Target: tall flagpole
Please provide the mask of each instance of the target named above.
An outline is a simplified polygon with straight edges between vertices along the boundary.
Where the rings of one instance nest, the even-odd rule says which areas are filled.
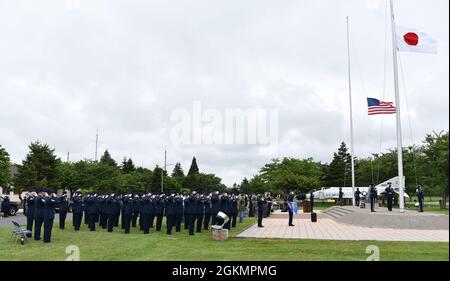
[[[349,23],[349,19],[347,16],[347,35],[348,57],[348,72],[349,92],[350,114],[350,120],[351,142],[351,163],[352,185],[352,198],[353,206],[357,205],[356,204],[355,199],[353,195],[355,192],[355,173],[354,152],[354,135],[353,118],[352,97],[351,71],[350,47],[350,42]]]
[[[392,33],[393,47],[393,56],[394,78],[395,89],[396,111],[396,116],[397,142],[398,164],[399,190],[399,199],[400,211],[401,213],[405,212],[404,191],[403,170],[402,135],[400,103],[399,88],[398,70],[397,53],[398,52],[396,30],[395,24],[394,7],[393,0],[390,0],[391,16]]]
[[[98,127],[96,133],[95,149],[95,161],[97,161],[98,145]]]

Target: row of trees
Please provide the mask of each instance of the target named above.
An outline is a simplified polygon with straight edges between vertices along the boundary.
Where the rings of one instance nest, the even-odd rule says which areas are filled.
[[[236,187],[248,193],[258,193],[269,191],[276,193],[286,194],[290,191],[295,191],[307,192],[320,187],[336,187],[351,186],[351,156],[345,143],[343,141],[329,164],[325,164],[313,161],[311,158],[302,160],[293,158],[275,159],[260,169],[259,173],[250,180],[245,179]],[[404,173],[406,177],[406,191],[410,194],[414,194],[417,184],[421,184],[425,187],[427,194],[448,197],[448,180],[449,176],[448,163],[448,132],[427,134],[421,146],[404,148]],[[376,184],[397,176],[397,150],[390,150],[385,153],[375,154],[370,157],[362,159],[355,159],[356,186],[367,186],[372,183]]]
[[[176,164],[170,176],[163,168],[157,166],[152,170],[142,167],[136,167],[131,158],[125,158],[119,165],[112,157],[107,149],[99,161],[84,160],[72,163],[62,162],[48,145],[35,142],[29,146],[29,152],[19,168],[16,176],[12,179],[9,171],[10,161],[8,153],[0,145],[0,187],[12,184],[18,193],[31,187],[45,187],[64,188],[73,192],[79,189],[98,192],[157,192],[161,190],[161,183],[163,179],[165,192],[187,192],[194,189],[199,192],[223,191],[227,189],[220,178],[213,174],[200,173],[195,156],[186,175],[180,163]],[[273,160],[260,169],[259,173],[249,180],[245,178],[242,182],[231,187],[233,192],[255,193],[269,192],[285,194],[292,190],[305,192],[324,186],[333,186],[338,187],[351,185],[351,158],[345,143],[342,143],[329,164],[318,163],[311,158],[305,159],[286,158]],[[427,134],[421,146],[404,148],[404,164],[407,192],[413,194],[418,183],[425,186],[427,194],[448,196],[448,132]],[[358,186],[367,186],[372,183],[379,183],[397,175],[397,150],[391,150],[385,153],[375,154],[365,159],[355,159],[356,182]]]
[[[200,192],[208,192],[214,190],[224,191],[226,187],[220,178],[213,174],[200,173],[195,157],[193,159],[188,174],[185,174],[180,163],[176,164],[171,175],[161,167],[157,166],[152,170],[142,167],[136,167],[131,158],[126,158],[118,165],[107,149],[98,161],[84,160],[76,162],[63,162],[55,155],[55,151],[46,144],[35,142],[29,145],[29,152],[18,169],[18,173],[11,180],[9,154],[0,146],[0,186],[12,185],[17,194],[32,188],[51,187],[55,189],[67,189],[72,194],[77,190],[91,191],[99,193],[108,192],[159,192],[163,188],[165,193],[182,192],[188,192],[194,189]]]

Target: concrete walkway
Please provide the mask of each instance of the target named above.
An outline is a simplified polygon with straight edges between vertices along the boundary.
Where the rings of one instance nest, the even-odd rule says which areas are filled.
[[[297,239],[328,240],[365,241],[396,241],[419,242],[449,242],[449,230],[430,230],[408,229],[374,228],[343,224],[328,218],[319,218],[317,223],[313,223],[308,219],[296,218],[294,221],[295,227],[287,227],[288,221],[277,218],[263,220],[264,228],[258,228],[256,224],[236,236],[236,237],[251,238]]]

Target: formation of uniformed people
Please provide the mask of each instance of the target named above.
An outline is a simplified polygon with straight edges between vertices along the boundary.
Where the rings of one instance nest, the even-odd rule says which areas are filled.
[[[209,226],[220,223],[217,218],[219,211],[224,213],[231,219],[224,225],[225,229],[236,228],[239,215],[239,222],[243,223],[245,211],[250,207],[251,198],[243,194],[239,195],[215,192],[210,194],[201,194],[194,191],[190,194],[154,194],[150,193],[142,194],[99,194],[93,193],[83,194],[79,191],[75,192],[70,203],[67,193],[57,196],[52,189],[45,189],[40,191],[32,190],[25,196],[27,223],[27,229],[34,232],[34,240],[41,240],[41,230],[44,225],[44,242],[50,242],[55,210],[59,208],[59,228],[64,230],[67,213],[71,207],[73,215],[72,223],[75,231],[79,231],[83,222],[87,225],[90,231],[94,231],[98,228],[105,229],[109,232],[113,232],[115,228],[119,227],[119,222],[124,233],[129,234],[132,227],[138,227],[145,234],[149,234],[151,228],[161,232],[164,216],[166,220],[166,232],[169,236],[174,232],[181,232],[183,223],[190,236],[209,230]],[[256,195],[257,200],[256,205],[251,207],[258,215],[258,226],[262,227],[262,219],[266,215],[272,201],[269,193],[262,195]]]
[[[388,183],[384,191],[384,195],[386,199],[388,212],[392,212],[394,203],[395,195],[395,191],[393,187],[392,188],[392,183]],[[374,184],[369,185],[369,195],[368,193],[371,208],[371,212],[376,212],[375,209],[376,200],[378,199],[378,192]],[[416,190],[416,194],[418,198],[419,204],[418,212],[423,212],[424,192],[423,186],[419,185]],[[360,200],[362,193],[358,187],[354,194],[356,206],[360,206],[361,201]]]
[[[26,205],[27,230],[34,231],[34,240],[41,240],[42,226],[43,228],[43,242],[47,243],[51,242],[51,236],[55,214],[55,209],[58,205],[62,206],[60,220],[60,228],[64,228],[65,215],[67,214],[68,206],[66,195],[57,196],[52,189],[48,188],[40,191],[32,190],[27,194],[25,199]]]

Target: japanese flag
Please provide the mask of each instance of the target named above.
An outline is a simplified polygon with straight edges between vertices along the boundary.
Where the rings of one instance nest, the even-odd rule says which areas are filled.
[[[428,34],[421,32],[411,28],[407,28],[399,26],[396,26],[397,46],[398,50],[402,52],[411,52],[424,53],[437,54],[437,41],[429,36]]]

